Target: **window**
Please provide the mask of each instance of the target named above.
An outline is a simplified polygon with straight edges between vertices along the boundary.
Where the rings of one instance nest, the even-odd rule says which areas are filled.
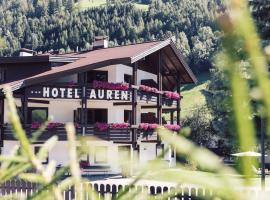
[[[144,123],[157,123],[157,121],[156,114],[152,112],[147,112],[149,113],[141,113],[141,122]]]
[[[42,123],[48,120],[48,108],[29,107],[28,110],[28,123],[30,123],[37,122]]]
[[[3,83],[5,80],[5,75],[6,77],[5,70],[4,69],[0,69],[0,83]]]
[[[95,147],[95,163],[100,164],[106,164],[108,162],[107,153],[108,150],[107,147],[103,146],[97,146],[99,147]]]
[[[41,147],[39,146],[34,146],[34,152],[36,155],[39,151]],[[48,155],[47,158],[45,158],[42,162],[42,164],[48,164],[48,159],[49,161]]]
[[[129,123],[131,123],[131,119],[132,111],[128,110],[124,110],[124,122]]]
[[[98,71],[95,70],[87,72],[87,81],[88,83],[92,83],[94,80],[108,82],[108,72],[106,71]]]
[[[124,82],[127,83],[132,84],[132,76],[127,74],[124,74]]]

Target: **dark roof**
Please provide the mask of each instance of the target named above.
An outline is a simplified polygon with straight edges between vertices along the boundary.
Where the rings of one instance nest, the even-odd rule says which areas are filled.
[[[84,53],[67,54],[55,56],[53,57],[61,57],[63,58],[68,57],[73,58],[77,58],[77,60],[71,63],[57,67],[51,69],[42,73],[20,80],[9,83],[14,91],[19,88],[30,85],[44,82],[60,77],[78,72],[89,71],[87,70],[95,69],[114,64],[130,64],[134,63],[155,52],[166,47],[170,46],[172,50],[177,56],[182,66],[178,66],[185,74],[186,78],[185,83],[193,83],[197,81],[196,77],[194,75],[171,40],[172,39],[168,39],[163,41],[145,42],[146,43],[135,44],[110,48],[100,49]],[[0,85],[1,90],[5,85]],[[39,56],[33,56],[32,59],[35,57],[41,57]],[[12,60],[12,57],[7,59]],[[4,58],[0,58],[0,60]]]

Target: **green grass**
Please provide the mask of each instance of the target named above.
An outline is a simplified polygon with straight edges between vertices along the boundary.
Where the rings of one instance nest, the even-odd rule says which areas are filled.
[[[80,9],[78,10],[83,10],[87,9],[101,6],[105,6],[106,4],[106,0],[79,0],[76,6]],[[144,11],[148,10],[149,5],[137,3],[138,2],[134,1],[135,0],[129,2],[133,3],[136,8]]]
[[[204,95],[202,94],[202,90],[204,90],[207,86],[208,82],[210,78],[210,74],[208,73],[204,73],[202,74],[197,76],[198,80],[198,83],[196,84],[192,84],[183,86],[181,89],[181,94],[183,97],[181,104],[182,109],[181,110],[181,117],[184,118],[188,116],[192,113],[192,110],[197,109],[197,108],[206,104],[206,100]]]
[[[79,2],[78,0],[77,6],[80,10],[84,10],[90,8],[97,7],[101,6],[106,5],[106,0],[80,0]]]

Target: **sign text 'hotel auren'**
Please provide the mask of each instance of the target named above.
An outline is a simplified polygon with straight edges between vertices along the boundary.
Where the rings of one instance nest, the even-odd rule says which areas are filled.
[[[32,87],[27,89],[27,96],[30,98],[44,98],[63,99],[81,99],[84,92],[83,92],[82,88],[74,87],[59,87],[39,86],[35,86],[37,87]],[[102,89],[100,89],[86,88],[85,94],[87,99],[100,100],[112,100],[129,101],[131,98],[131,91]]]

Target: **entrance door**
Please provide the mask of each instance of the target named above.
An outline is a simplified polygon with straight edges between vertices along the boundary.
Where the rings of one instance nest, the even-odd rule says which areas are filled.
[[[126,176],[130,175],[131,171],[131,146],[127,145],[128,146],[118,146],[118,158],[121,169],[122,172],[124,176]]]

